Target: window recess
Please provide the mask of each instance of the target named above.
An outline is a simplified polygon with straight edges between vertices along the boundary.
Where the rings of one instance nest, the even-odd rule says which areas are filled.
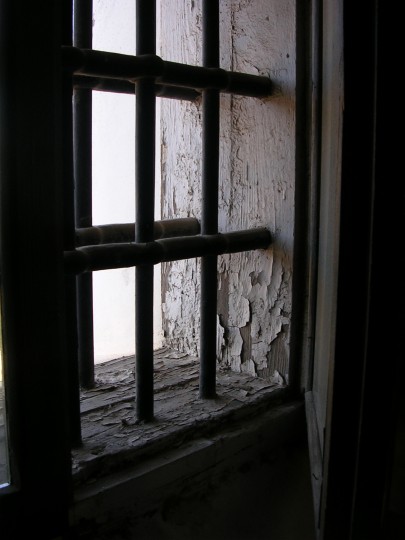
[[[266,99],[274,92],[270,77],[226,70],[219,67],[219,3],[204,1],[202,5],[202,66],[167,61],[156,55],[156,11],[154,2],[137,2],[136,56],[91,50],[92,2],[75,2],[74,46],[64,46],[62,50],[64,66],[71,72],[71,84],[74,94],[73,102],[75,194],[75,246],[65,250],[65,270],[68,275],[77,274],[77,298],[79,362],[82,386],[90,388],[94,382],[94,361],[92,356],[91,295],[91,271],[136,266],[135,336],[136,362],[135,370],[137,419],[144,421],[153,419],[153,264],[201,257],[201,309],[199,394],[201,398],[214,398],[216,393],[217,335],[217,255],[269,248],[272,241],[268,228],[262,227],[218,233],[218,215],[220,93]],[[135,152],[136,214],[133,224],[115,224],[93,227],[91,216],[91,90],[136,94]],[[154,221],[155,150],[156,96],[169,97],[175,100],[201,100],[202,136],[201,221],[194,217]]]
[[[28,522],[45,537],[58,537],[67,526],[72,498],[71,457],[84,450],[80,412],[80,385],[84,404],[98,391],[94,367],[91,319],[92,271],[123,264],[137,267],[137,376],[130,370],[123,405],[130,405],[131,421],[125,416],[114,425],[118,432],[125,423],[151,420],[159,408],[154,406],[159,389],[153,386],[152,308],[152,267],[160,260],[171,281],[164,292],[167,312],[174,290],[170,267],[184,262],[195,275],[203,258],[203,294],[185,274],[186,295],[192,287],[201,299],[203,324],[199,325],[199,309],[187,314],[192,342],[200,354],[190,362],[195,392],[189,408],[199,412],[198,427],[210,424],[210,409],[215,409],[227,389],[231,407],[217,415],[218,425],[234,417],[232,409],[237,405],[240,415],[268,407],[266,390],[279,389],[285,398],[290,384],[288,349],[290,316],[294,177],[294,2],[278,2],[271,13],[261,13],[248,2],[232,13],[230,3],[204,5],[204,41],[214,39],[200,55],[202,40],[196,40],[196,56],[191,60],[155,50],[155,4],[138,2],[138,42],[135,56],[92,50],[91,34],[92,2],[75,2],[74,36],[72,41],[72,1],[29,3],[23,11],[11,0],[2,3],[0,61],[2,110],[1,183],[1,266],[5,378],[10,455],[10,485],[0,491],[1,513],[20,537],[20,525]],[[95,225],[92,214],[91,121],[93,90],[135,94],[138,105],[136,135],[138,208],[133,223]],[[172,131],[190,127],[193,160],[185,153],[185,170],[193,186],[176,177],[175,167],[165,178],[161,219],[156,221],[153,210],[155,135],[154,121],[156,97],[171,97],[160,101],[163,108],[173,107],[184,121],[173,127],[165,120],[160,136],[165,167],[172,159]],[[217,16],[225,18],[220,27],[231,33],[235,27],[273,36],[276,43],[289,36],[289,42],[278,54],[236,39],[224,49]],[[181,189],[199,187],[188,200],[195,208],[174,212],[175,196],[170,183],[174,178]],[[175,15],[163,12],[160,17],[173,36]],[[193,32],[197,32],[201,18],[197,4],[192,1]],[[239,59],[237,48],[256,52],[254,63]],[[228,152],[235,158],[231,173],[224,175]],[[230,371],[217,369],[216,352]],[[175,367],[165,359],[169,381]],[[243,117],[229,114],[231,106],[243,112]],[[172,9],[172,2],[160,5],[162,11]],[[179,337],[174,331],[168,351]],[[147,430],[160,422],[147,422],[143,427]],[[277,73],[289,73],[283,84]],[[186,3],[178,2],[176,9],[183,9]],[[224,123],[232,130],[224,135]],[[236,370],[240,383],[232,381]],[[136,397],[137,415],[132,413]],[[192,111],[195,122],[188,124]]]

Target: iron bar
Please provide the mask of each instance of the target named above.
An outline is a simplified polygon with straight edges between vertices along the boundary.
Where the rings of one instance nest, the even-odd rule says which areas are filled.
[[[273,92],[273,84],[270,78],[266,76],[227,71],[218,67],[194,66],[167,61],[154,54],[139,53],[135,56],[69,47],[62,47],[65,64],[77,75],[106,78],[128,81],[135,81],[147,77],[153,77],[156,84],[189,88],[199,90],[211,88],[227,93],[262,98],[271,96]]]
[[[258,249],[267,249],[271,243],[271,235],[267,228],[256,228],[258,229],[244,230],[235,232],[162,239],[143,243],[132,243],[110,244],[87,246],[64,252],[66,273],[79,273],[118,268],[157,264],[163,262],[207,256],[239,252]]]
[[[136,223],[126,223],[124,224],[113,224],[94,226],[86,228],[76,229],[76,247],[91,245],[95,245],[112,243],[135,242],[135,237]],[[178,219],[163,220],[154,222],[154,239],[195,235],[200,233],[200,226],[197,218],[176,218]]]
[[[134,83],[130,81],[103,77],[94,77],[79,75],[75,75],[73,79],[74,88],[85,88],[97,91],[130,94],[135,94],[135,87]],[[157,97],[183,100],[194,101],[200,97],[200,93],[196,90],[183,87],[171,86],[167,86],[156,84],[155,87],[155,93]]]
[[[153,242],[154,236],[155,156],[155,124],[156,108],[155,81],[152,73],[136,82],[135,158],[136,229],[135,234],[136,242],[143,243]],[[137,267],[135,274],[135,345],[136,359],[135,363],[136,387],[136,413],[138,421],[152,421],[154,412],[153,388],[153,264],[147,262]],[[146,1],[136,0],[136,55],[155,55],[156,49],[156,5],[155,0]]]
[[[212,88],[203,90],[202,101],[202,206],[201,229],[202,235],[216,235],[218,231],[218,194],[219,172],[219,90]],[[209,254],[201,258],[200,358],[200,368],[199,387],[200,397],[205,399],[214,398],[216,394],[216,361],[217,353],[216,349],[217,303],[217,255]],[[219,0],[203,0],[202,7],[203,43],[203,66],[211,70],[219,69]]]
[[[91,227],[92,223],[92,90],[85,88],[74,88],[73,95],[73,145],[75,192],[75,228]],[[94,345],[93,322],[93,283],[91,274],[77,276],[77,318],[78,340],[78,358],[81,387],[88,388],[94,386]],[[74,23],[73,40],[75,46],[83,48],[92,48],[92,30],[93,4],[92,0],[74,0]]]
[[[75,243],[75,215],[73,155],[73,105],[72,76],[68,69],[64,69],[62,73],[62,105],[63,139],[62,143],[63,155],[63,244],[65,250],[74,249]],[[77,303],[77,294],[76,277],[65,275],[65,289],[66,323],[68,367],[69,401],[69,416],[71,444],[76,446],[81,444],[80,399],[78,352]],[[72,36],[71,18],[65,21],[65,42],[71,42]]]

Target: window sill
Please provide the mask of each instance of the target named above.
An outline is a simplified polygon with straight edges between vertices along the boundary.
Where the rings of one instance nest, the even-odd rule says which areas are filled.
[[[147,456],[154,455],[165,448],[182,445],[198,436],[218,430],[226,423],[256,414],[268,407],[269,401],[281,400],[287,391],[285,386],[242,373],[237,373],[227,370],[217,370],[217,398],[210,400],[201,400],[198,395],[199,363],[197,358],[166,348],[155,351],[154,359],[155,373],[154,383],[155,399],[155,421],[148,423],[137,423],[134,414],[134,396],[135,388],[133,371],[134,357],[122,358],[96,365],[96,385],[94,389],[83,391],[81,397],[82,445],[73,451],[73,477],[76,485],[104,476],[125,465]]]
[[[133,358],[123,358],[96,366],[96,388],[82,393],[82,421],[83,445],[73,451],[73,473],[75,488],[71,519],[72,525],[82,530],[86,523],[92,528],[97,525],[148,512],[175,492],[202,489],[215,478],[259,458],[273,459],[285,446],[305,437],[305,417],[303,401],[294,399],[287,387],[245,374],[219,370],[217,376],[217,399],[201,400],[198,395],[198,359],[167,349],[155,352],[155,420],[144,425],[134,421],[134,405]]]

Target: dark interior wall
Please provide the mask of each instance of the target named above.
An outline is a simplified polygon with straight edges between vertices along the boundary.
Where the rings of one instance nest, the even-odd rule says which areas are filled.
[[[387,530],[387,537],[392,539],[399,538],[404,534],[405,528],[405,399],[398,394],[396,413],[394,416],[394,437],[393,448],[389,470],[388,477],[387,516],[385,526]]]
[[[204,488],[198,493],[190,494],[185,490],[179,493],[171,493],[152,513],[134,521],[129,528],[131,538],[142,540],[158,539],[185,540],[192,538],[196,540],[265,540],[314,540],[312,497],[310,486],[307,452],[303,441],[279,454],[245,463],[232,473],[224,474],[213,481],[208,478]]]
[[[119,485],[112,482],[110,491],[92,487],[78,504],[76,515],[78,537],[84,540],[106,539],[169,540],[315,540],[314,520],[309,462],[307,448],[303,409],[300,404],[291,414],[276,419],[267,413],[244,424],[235,425],[231,431],[223,431],[210,441],[200,439],[191,449],[183,448],[178,454],[163,453],[155,467],[147,466],[129,481],[130,473],[126,472]],[[267,423],[271,416],[272,424]]]

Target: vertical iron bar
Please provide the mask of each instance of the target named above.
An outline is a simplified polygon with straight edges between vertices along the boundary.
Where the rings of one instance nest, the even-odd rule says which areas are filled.
[[[136,131],[135,150],[136,162],[135,166],[136,182],[136,242],[148,242],[154,240],[155,150],[155,91],[154,80],[146,78],[136,82]],[[153,264],[147,264],[136,267],[135,286],[135,311],[136,387],[136,412],[138,420],[146,421],[153,420]],[[156,8],[155,1],[136,0],[136,55],[155,54],[156,50]]]
[[[73,126],[75,197],[75,223],[77,228],[88,227],[92,226],[92,89],[75,88],[73,99]],[[77,316],[78,338],[78,357],[81,386],[87,388],[94,386],[94,349],[93,326],[93,288],[92,273],[77,276]],[[73,43],[76,47],[88,49],[92,49],[92,32],[93,0],[74,0],[74,24]]]
[[[63,220],[63,237],[64,249],[75,249],[74,191],[73,150],[73,112],[72,99],[73,95],[72,74],[69,70],[64,69],[63,74],[62,102],[63,144],[63,156],[64,160],[63,171],[63,199],[64,203]],[[69,413],[71,442],[74,447],[81,443],[80,402],[80,392],[78,358],[77,310],[76,291],[76,277],[67,275],[65,277],[67,334],[69,394]],[[65,4],[69,7],[69,15],[67,8],[64,18],[64,42],[68,45],[72,45],[72,2],[67,0]]]
[[[202,136],[203,140],[202,157],[202,205],[201,234],[214,234],[218,232],[218,193],[219,169],[219,90],[209,89],[203,91],[202,100],[203,117],[202,122]],[[200,340],[200,398],[215,398],[216,390],[216,326],[217,304],[217,256],[206,256],[201,258],[201,317]],[[219,68],[219,0],[203,0],[203,67]]]

